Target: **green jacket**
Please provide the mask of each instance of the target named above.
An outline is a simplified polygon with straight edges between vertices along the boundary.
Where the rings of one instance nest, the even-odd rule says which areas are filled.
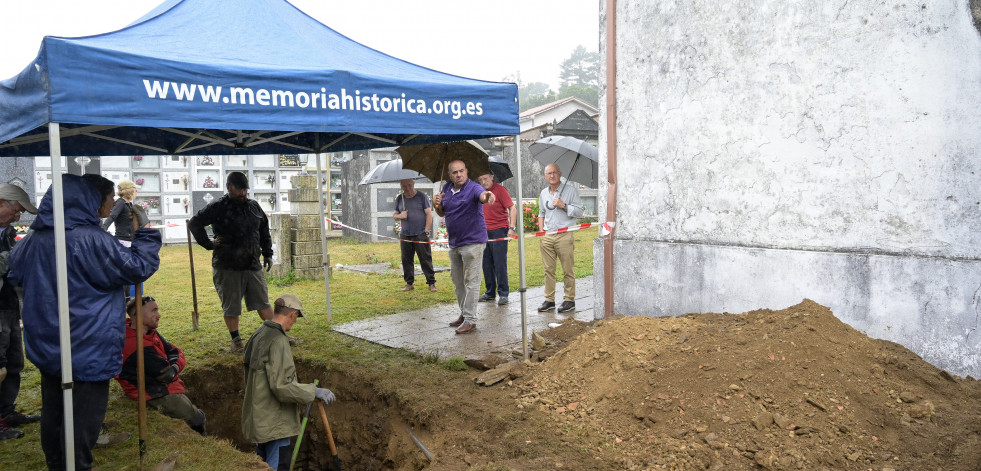
[[[267,319],[260,328],[255,331],[247,343],[244,353],[244,363],[246,372],[245,398],[243,403],[242,420],[242,428],[245,439],[253,443],[264,443],[274,440],[299,435],[301,421],[298,405],[311,403],[315,398],[315,386],[311,384],[302,384],[297,381],[293,357],[286,333],[280,325]]]

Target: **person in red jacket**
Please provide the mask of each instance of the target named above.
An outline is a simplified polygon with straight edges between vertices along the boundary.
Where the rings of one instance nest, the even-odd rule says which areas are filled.
[[[145,384],[145,390],[147,405],[170,417],[184,420],[191,429],[205,436],[205,412],[194,406],[185,394],[185,384],[179,376],[185,366],[185,356],[178,347],[167,342],[157,330],[161,316],[158,305],[153,297],[145,296],[142,300],[143,309]],[[138,400],[137,375],[137,334],[135,329],[137,298],[130,298],[126,306],[128,316],[122,370],[116,378],[127,396],[134,400]]]

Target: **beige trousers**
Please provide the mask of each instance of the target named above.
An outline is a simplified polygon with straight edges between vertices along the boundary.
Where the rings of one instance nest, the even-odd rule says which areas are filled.
[[[555,302],[555,294],[557,259],[561,264],[563,271],[564,301],[575,302],[574,249],[574,233],[568,233],[547,235],[542,238],[540,249],[544,268],[545,286],[545,301]]]

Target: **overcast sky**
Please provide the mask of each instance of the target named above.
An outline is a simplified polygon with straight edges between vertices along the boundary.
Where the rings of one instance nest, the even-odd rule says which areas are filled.
[[[591,51],[599,51],[599,0],[291,0],[293,4],[322,23],[355,40],[387,54],[433,69],[470,78],[498,81],[519,70],[524,82],[546,82],[557,90],[560,64],[579,44]],[[71,37],[90,35],[120,29],[154,8],[163,0],[32,0],[28,1],[4,1],[0,18],[0,80],[15,76],[35,58],[44,35]]]

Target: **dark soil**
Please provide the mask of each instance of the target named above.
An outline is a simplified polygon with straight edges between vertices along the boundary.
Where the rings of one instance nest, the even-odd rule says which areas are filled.
[[[897,344],[870,338],[839,321],[827,308],[808,301],[780,311],[762,310],[741,314],[695,314],[674,318],[626,317],[592,323],[569,322],[541,334],[551,343],[536,353],[543,362],[510,364],[510,377],[490,387],[477,386],[472,380],[482,373],[476,369],[452,382],[440,380],[421,394],[407,397],[331,373],[328,383],[341,385],[338,396],[347,399],[329,407],[331,424],[344,469],[442,470],[665,469],[981,470],[981,388],[973,378],[960,379],[936,368]],[[206,368],[197,370],[188,382],[207,378],[210,386],[190,391],[210,416],[240,417],[242,371],[210,371]],[[311,418],[302,469],[326,469],[329,456],[320,419]],[[238,438],[238,421],[228,421],[224,430],[213,430],[249,452],[252,446]],[[322,368],[300,364],[301,373],[308,377],[327,377]],[[434,456],[431,461],[412,439],[413,435]]]

